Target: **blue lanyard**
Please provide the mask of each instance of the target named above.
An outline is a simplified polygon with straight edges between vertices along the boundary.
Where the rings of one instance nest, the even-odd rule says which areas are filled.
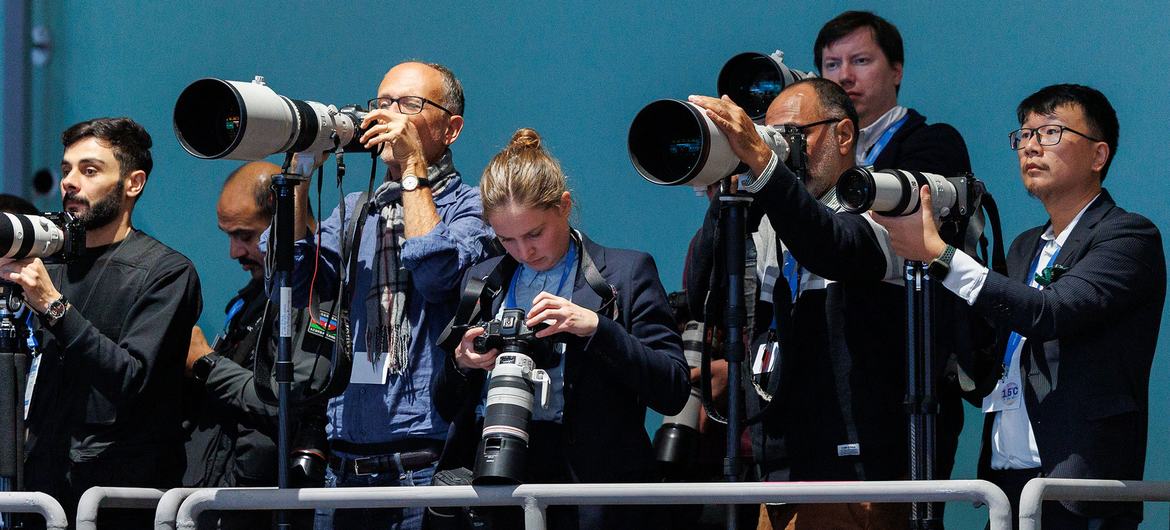
[[[864,160],[864,166],[872,166],[877,157],[879,156],[898,129],[906,122],[909,116],[908,114],[893,124],[889,126],[875,144],[871,147]]]
[[[1014,330],[1009,337],[1005,353],[1003,363],[1005,376],[1012,360],[1014,353],[1023,339],[1024,338]],[[1037,253],[1031,264],[1030,274],[1035,275],[1038,267],[1040,258],[1043,252],[1043,247],[1041,247],[1041,251]],[[1046,267],[1050,267],[1054,264],[1063,247],[1057,247],[1056,251],[1050,259]]]
[[[564,287],[570,273],[573,269],[573,264],[575,263],[576,245],[571,241],[565,258],[562,265],[562,275],[558,284],[557,290],[551,294],[559,296]],[[522,266],[515,271],[513,275],[505,302],[505,308],[519,308],[515,298],[516,286],[517,281],[524,267]]]
[[[229,330],[229,326],[233,318],[241,311],[244,306],[244,301],[242,298],[238,298],[227,311],[223,327],[223,334],[226,335]]]

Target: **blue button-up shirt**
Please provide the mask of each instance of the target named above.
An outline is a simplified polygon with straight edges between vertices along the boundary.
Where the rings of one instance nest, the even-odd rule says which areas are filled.
[[[406,240],[401,249],[401,265],[410,271],[410,286],[407,298],[407,310],[412,332],[409,365],[403,373],[388,375],[387,384],[350,384],[342,395],[331,400],[328,407],[329,424],[326,429],[329,438],[363,444],[392,442],[410,438],[445,438],[448,425],[433,408],[430,397],[432,374],[441,368],[446,354],[436,343],[453,316],[458,303],[460,280],[467,268],[484,257],[492,233],[482,220],[482,206],[478,190],[465,184],[457,177],[434,201],[441,221],[428,234]],[[350,306],[354,358],[363,360],[368,354],[364,338],[368,323],[364,300],[371,287],[374,273],[380,215],[372,210],[364,226],[358,253],[358,270],[353,282],[354,303]],[[321,238],[320,261],[314,294],[335,292],[340,262],[338,241],[344,227],[337,208],[320,226]],[[294,255],[295,265],[291,279],[296,307],[306,306],[313,269],[313,257],[317,249],[311,235],[295,244]],[[346,219],[356,214],[358,192],[346,196]],[[267,231],[261,241],[261,249],[267,248]]]

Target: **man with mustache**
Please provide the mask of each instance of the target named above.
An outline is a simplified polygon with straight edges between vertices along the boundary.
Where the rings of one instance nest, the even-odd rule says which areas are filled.
[[[226,304],[223,329],[210,345],[199,326],[194,326],[186,363],[188,379],[184,405],[187,409],[187,430],[191,433],[186,448],[188,462],[183,484],[190,487],[276,486],[276,446],[275,442],[276,408],[260,400],[253,389],[253,366],[256,351],[272,354],[264,333],[271,328],[277,312],[269,310],[265,319],[266,296],[264,289],[265,269],[259,243],[260,234],[271,224],[274,202],[270,188],[272,177],[282,171],[278,165],[264,161],[243,164],[230,174],[223,186],[216,208],[219,229],[229,236],[229,257],[238,261],[250,275],[250,281]],[[271,523],[269,511],[248,511],[221,515],[220,529],[268,527]],[[298,198],[308,213],[308,193],[300,193]]]
[[[85,254],[68,264],[46,264],[39,258],[0,261],[0,278],[22,287],[28,305],[39,318],[38,342],[29,376],[28,438],[25,466],[25,489],[49,493],[64,506],[71,521],[80,495],[93,485],[168,488],[179,484],[184,464],[180,410],[183,355],[201,310],[200,282],[194,267],[186,257],[132,226],[132,213],[145,189],[152,166],[150,134],[129,118],[100,118],[75,124],[62,134],[61,190],[65,209],[79,217],[86,230]],[[149,511],[121,512],[102,512],[101,528],[146,528],[154,518]],[[43,521],[31,516],[25,526],[42,527]]]

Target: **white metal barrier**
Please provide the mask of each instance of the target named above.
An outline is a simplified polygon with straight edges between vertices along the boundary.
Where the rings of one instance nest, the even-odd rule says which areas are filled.
[[[79,500],[75,517],[76,530],[95,530],[99,508],[118,508],[153,509],[164,495],[164,490],[149,488],[112,487],[92,487],[85,491]]]
[[[65,530],[67,526],[67,520],[65,512],[61,505],[52,497],[42,492],[0,492],[0,512],[17,513],[38,513],[46,520],[46,530]]]
[[[990,482],[979,480],[947,481],[828,482],[804,483],[712,483],[556,484],[505,486],[456,486],[278,489],[241,488],[229,489],[203,489],[192,492],[181,504],[175,520],[175,529],[196,529],[195,522],[203,511],[213,510],[304,509],[308,506],[319,508],[386,508],[440,506],[521,506],[524,512],[526,530],[542,530],[546,529],[545,508],[550,505],[663,504],[746,504],[767,502],[817,503],[868,502],[914,502],[971,501],[989,506],[990,530],[1008,530],[1012,528],[1010,504],[1005,494]],[[158,522],[156,528],[170,529]]]
[[[1037,478],[1029,481],[1022,491],[1020,502],[1019,530],[1035,530],[1041,527],[1041,505],[1044,500],[1096,501],[1170,501],[1170,482],[1162,481],[1133,481],[1047,478]]]

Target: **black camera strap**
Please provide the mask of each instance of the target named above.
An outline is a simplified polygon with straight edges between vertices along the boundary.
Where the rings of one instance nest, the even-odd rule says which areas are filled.
[[[494,298],[502,292],[503,287],[515,272],[519,264],[510,254],[504,254],[495,267],[485,276],[469,278],[462,294],[454,317],[438,340],[440,347],[449,352],[453,352],[461,340],[463,335],[471,326],[473,318],[482,313],[485,309],[490,311]],[[588,285],[601,299],[602,303],[598,310],[598,314],[607,314],[612,319],[617,319],[619,315],[617,303],[617,288],[605,281],[585,247],[585,237],[575,228],[570,231],[572,240],[580,249],[578,265],[579,270]]]
[[[327,307],[329,315],[322,318],[326,327],[330,321],[336,322],[336,338],[333,352],[310,351],[314,356],[314,363],[323,355],[328,355],[333,367],[319,391],[310,396],[302,396],[304,401],[320,398],[326,399],[340,395],[348,384],[352,366],[352,344],[350,340],[347,313],[353,290],[351,279],[356,276],[358,264],[356,253],[369,211],[369,191],[360,194],[357,200],[358,214],[347,221],[340,252],[341,266],[338,291],[333,300],[319,306],[317,300],[309,300],[309,307]],[[270,330],[266,329],[261,338],[256,341],[253,352],[255,361],[255,384],[258,396],[264,401],[273,404],[277,402],[271,378],[273,358],[268,355],[261,355],[260,345],[267,344]],[[306,315],[311,321],[312,315],[297,314],[295,326],[299,340],[294,341],[298,352],[303,352],[303,337],[310,322],[306,322]],[[265,310],[265,321],[271,304],[271,300]]]

